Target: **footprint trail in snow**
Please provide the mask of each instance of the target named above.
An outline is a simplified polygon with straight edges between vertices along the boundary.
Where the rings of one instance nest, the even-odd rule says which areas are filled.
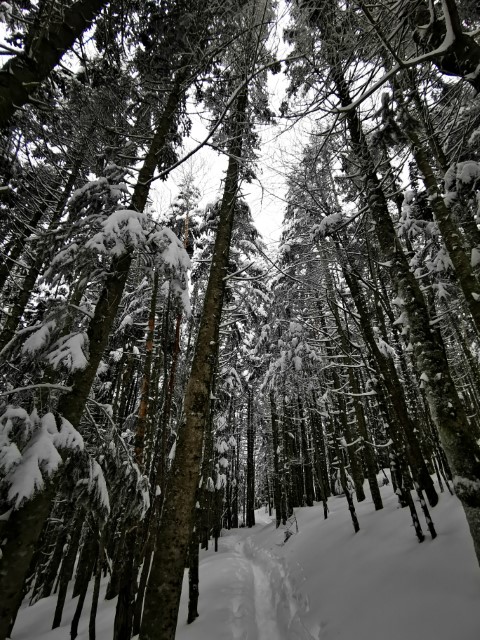
[[[305,601],[296,591],[289,576],[289,572],[284,560],[265,549],[256,547],[250,531],[246,530],[220,538],[220,553],[209,555],[207,567],[200,579],[200,605],[201,617],[190,627],[180,625],[177,632],[178,640],[204,640],[215,629],[214,637],[219,640],[319,640],[311,635],[302,623],[301,616],[306,607]]]

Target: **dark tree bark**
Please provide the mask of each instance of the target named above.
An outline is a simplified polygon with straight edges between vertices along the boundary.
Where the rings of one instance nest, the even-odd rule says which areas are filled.
[[[464,407],[454,386],[444,348],[430,328],[428,311],[418,283],[411,270],[395,231],[394,225],[389,213],[387,203],[376,172],[374,163],[356,110],[352,109],[345,115],[352,145],[365,176],[364,184],[367,198],[383,258],[391,264],[390,273],[402,303],[402,308],[409,325],[409,336],[418,373],[424,377],[426,394],[431,414],[439,432],[445,452],[456,476],[456,489],[465,511],[479,562],[480,555],[480,450],[467,419]],[[350,95],[338,61],[334,61],[331,68],[337,92],[343,106],[351,105]]]
[[[338,435],[339,431],[337,421],[334,417],[333,419],[334,429],[333,436],[336,459],[338,466],[340,480],[341,486],[346,498],[353,525],[354,531],[356,534],[360,529],[360,528],[353,500],[352,494],[349,488],[345,470],[345,466],[343,457],[343,453],[339,445],[339,439]]]
[[[246,526],[250,528],[255,525],[255,516],[254,512],[255,506],[254,502],[255,498],[255,464],[254,457],[255,429],[253,419],[253,391],[250,387],[247,391],[247,472],[246,477],[247,489],[246,502]]]
[[[417,124],[410,114],[404,112],[403,123],[403,129],[410,143],[410,148],[421,174],[428,196],[428,200],[434,212],[436,221],[449,256],[452,262],[455,274],[464,296],[465,302],[468,308],[477,331],[480,335],[480,283],[475,275],[470,259],[465,250],[465,240],[453,217],[452,213],[446,205],[428,157],[428,152],[421,142],[417,129]]]
[[[78,634],[78,626],[85,601],[89,584],[98,554],[98,539],[93,518],[90,518],[87,527],[93,526],[94,530],[87,530],[86,538],[82,552],[82,556],[83,560],[77,569],[77,577],[76,584],[78,600],[74,615],[72,620],[70,634],[71,640],[75,640]]]
[[[303,468],[304,493],[306,506],[313,506],[314,496],[314,489],[312,463],[309,447],[307,429],[302,400],[299,394],[297,399],[298,405],[299,428],[301,444]]]
[[[11,621],[16,617],[16,613],[20,605],[23,593],[23,582],[45,521],[49,514],[50,508],[55,495],[55,488],[50,481],[46,488],[33,500],[28,501],[20,510],[12,512],[3,533],[6,539],[2,549],[3,555],[0,567],[0,592],[2,596],[0,600],[0,639],[5,640],[8,636]],[[43,517],[39,523],[38,512],[41,507]]]
[[[41,82],[45,80],[78,38],[86,31],[103,8],[109,3],[105,0],[80,0],[66,10],[61,21],[54,21],[45,29],[39,30],[39,34],[33,34],[29,39],[28,49],[9,60],[0,71],[0,129],[5,129],[16,110],[29,102]]]
[[[117,605],[114,623],[113,636],[113,640],[130,640],[133,622],[136,587],[136,569],[135,554],[137,538],[137,529],[130,519],[123,525],[127,527],[122,553]]]
[[[52,629],[59,627],[61,623],[68,585],[72,577],[80,539],[81,529],[81,520],[85,517],[82,509],[75,517],[70,534],[70,538],[66,554],[60,570],[59,583],[57,600],[52,627]]]
[[[92,597],[92,601],[89,620],[89,640],[96,640],[96,617],[98,606],[101,579],[105,548],[105,534],[106,534],[104,526],[102,526],[100,532],[98,547],[97,563],[95,572],[94,587]]]
[[[188,612],[187,623],[190,624],[199,616],[198,609],[199,587],[199,544],[198,535],[196,530],[194,527],[188,551],[189,571],[189,589]]]
[[[435,506],[438,502],[438,496],[431,478],[428,472],[416,434],[416,429],[408,410],[404,391],[393,362],[381,353],[376,342],[365,302],[355,275],[346,264],[342,261],[343,274],[349,288],[358,313],[361,319],[362,332],[380,376],[381,383],[386,389],[393,407],[399,429],[404,433],[407,444],[407,450],[408,460],[417,481],[426,494],[431,506]]]
[[[142,471],[144,467],[144,456],[147,415],[149,405],[152,361],[153,356],[157,294],[159,282],[159,278],[158,273],[155,273],[152,285],[152,293],[150,309],[148,321],[148,327],[146,343],[146,354],[140,399],[140,404],[137,417],[135,440],[135,461]]]
[[[186,391],[184,404],[186,424],[180,431],[163,509],[162,519],[153,560],[149,584],[146,592],[144,614],[140,636],[141,640],[174,640],[185,559],[193,525],[192,521],[202,453],[202,443],[208,419],[211,388],[218,350],[219,330],[229,262],[229,252],[239,180],[243,128],[247,99],[245,92],[241,92],[236,102],[234,135],[229,151],[229,160],[222,202],[218,216],[218,224],[212,262],[191,372]]]
[[[24,580],[37,542],[50,509],[58,481],[58,475],[51,479],[45,491],[39,492],[20,509],[12,511],[5,528],[3,554],[0,564],[0,593],[4,594],[1,613],[0,632],[0,640],[4,640],[11,620],[15,617]],[[58,413],[69,421],[76,429],[79,425],[98,367],[109,337],[127,280],[134,253],[131,251],[113,258],[91,321],[87,331],[89,346],[89,364],[82,370],[78,370],[71,376],[70,383],[72,390],[61,397],[57,409]],[[188,67],[178,74],[162,115],[158,123],[149,149],[138,177],[131,203],[132,208],[138,211],[143,211],[147,201],[151,181],[154,175],[160,153],[164,146],[170,132],[178,106],[186,88],[182,83],[187,74]]]
[[[410,487],[406,486],[406,482],[408,474],[404,467],[401,456],[391,451],[390,455],[392,475],[395,479],[396,490],[399,500],[400,506],[404,507],[408,506],[410,511],[414,528],[417,538],[420,543],[424,541],[425,538],[411,494]]]
[[[274,474],[273,481],[274,506],[276,514],[276,527],[278,528],[282,521],[284,525],[286,521],[286,515],[283,511],[282,506],[282,490],[279,466],[279,458],[278,449],[279,445],[278,424],[278,417],[274,391],[270,391],[269,395],[271,412],[272,447],[273,463]]]
[[[316,484],[319,494],[319,499],[323,502],[324,520],[328,518],[328,506],[327,502],[329,494],[329,489],[328,474],[325,445],[322,422],[318,414],[318,410],[316,406],[316,399],[314,393],[312,399],[309,403],[310,420],[312,428],[312,432],[315,456],[314,459],[314,465],[316,477]]]

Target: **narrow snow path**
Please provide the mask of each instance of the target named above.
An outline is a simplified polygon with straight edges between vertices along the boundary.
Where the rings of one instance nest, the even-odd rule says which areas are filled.
[[[289,640],[279,625],[277,619],[276,601],[278,598],[270,575],[263,567],[250,557],[246,550],[246,542],[242,540],[243,536],[236,535],[223,538],[221,542],[225,543],[226,551],[230,556],[228,560],[230,576],[232,580],[226,591],[229,595],[230,622],[231,626],[231,637],[236,640]]]
[[[217,640],[319,640],[308,632],[301,619],[306,600],[297,594],[284,561],[268,550],[257,546],[251,530],[245,529],[227,534],[219,540],[219,553],[208,555],[201,564],[199,610],[201,615],[193,625],[182,624],[182,607],[186,608],[188,596],[185,582],[177,634],[177,640],[209,640],[213,637]],[[202,602],[208,603],[208,611],[202,606]]]
[[[273,638],[280,640],[284,637],[278,626],[276,616],[276,610],[273,604],[273,594],[268,576],[262,570],[258,565],[252,565],[255,591],[255,610],[257,629],[257,640],[270,640]]]

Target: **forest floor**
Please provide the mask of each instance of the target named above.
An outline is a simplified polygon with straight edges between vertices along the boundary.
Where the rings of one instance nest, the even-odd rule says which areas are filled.
[[[226,532],[220,539],[217,554],[211,549],[201,552],[199,618],[191,625],[186,625],[187,603],[187,583],[185,579],[176,640],[480,640],[480,573],[462,509],[457,498],[445,492],[431,514],[439,535],[433,542],[428,534],[422,544],[417,543],[408,510],[397,508],[397,500],[390,485],[381,489],[385,509],[376,513],[370,499],[356,505],[361,531],[354,534],[344,496],[329,499],[329,519],[324,520],[321,505],[295,510],[296,521],[288,525],[292,534],[285,543],[285,527],[277,528],[263,509],[256,511],[257,525],[252,529],[243,528]],[[12,640],[67,640],[76,600],[68,599],[64,612],[63,627],[50,631],[55,601],[54,595],[20,611]],[[111,640],[116,601],[100,601],[97,619],[97,640]],[[78,640],[88,640],[89,597],[80,623]]]

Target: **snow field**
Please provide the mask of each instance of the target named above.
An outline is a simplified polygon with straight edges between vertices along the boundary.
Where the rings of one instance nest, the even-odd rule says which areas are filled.
[[[439,505],[430,511],[439,536],[433,542],[427,533],[425,543],[417,543],[407,509],[399,509],[390,485],[381,489],[385,509],[375,513],[371,499],[356,505],[361,531],[354,534],[344,496],[329,499],[329,519],[324,521],[321,506],[294,510],[300,529],[284,544],[284,528],[277,529],[263,509],[256,512],[257,525],[252,529],[243,528],[226,532],[220,540],[218,554],[211,549],[201,552],[199,618],[191,625],[186,624],[188,597],[187,572],[185,576],[176,640],[480,640],[480,574],[463,511],[457,498],[446,493],[441,494]],[[62,628],[50,631],[56,597],[52,596],[20,610],[12,640],[67,640],[76,600],[67,599]],[[97,619],[97,640],[111,640],[116,601],[103,601],[104,580]],[[88,640],[89,591],[79,629],[79,640]]]
[[[367,501],[355,503],[362,530],[354,535],[345,497],[329,499],[330,517],[324,522],[321,506],[294,510],[300,530],[284,544],[284,528],[277,529],[263,509],[256,512],[257,525],[253,530],[243,529],[226,533],[219,543],[223,553],[230,555],[235,541],[236,552],[252,563],[254,576],[260,571],[263,581],[254,593],[243,590],[243,606],[247,617],[251,614],[253,598],[258,629],[253,628],[250,617],[244,620],[244,639],[257,640],[480,640],[480,574],[464,514],[458,499],[445,492],[431,514],[439,535],[435,541],[431,540],[418,504],[417,509],[426,537],[422,545],[416,540],[408,509],[399,509],[391,486],[381,487],[384,509],[376,513],[366,484]],[[231,631],[221,631],[212,617],[211,602],[218,609],[231,606],[227,601],[222,605],[214,589],[222,586],[214,579],[216,559],[213,550],[201,555],[199,618],[193,625],[185,625],[187,600],[183,593],[177,636],[180,640],[198,640],[236,638]],[[277,631],[270,624],[274,615]],[[203,626],[195,628],[202,619]]]

